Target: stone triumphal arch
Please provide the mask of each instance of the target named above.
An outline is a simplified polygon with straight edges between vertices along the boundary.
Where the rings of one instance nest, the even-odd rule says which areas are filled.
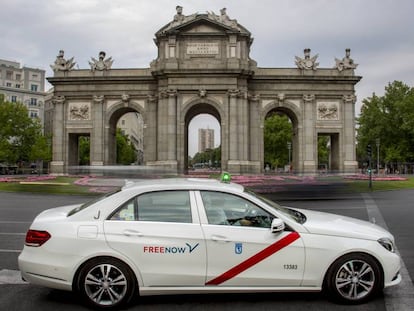
[[[295,56],[296,68],[261,68],[249,56],[253,38],[248,30],[228,16],[224,8],[218,15],[214,13],[183,15],[181,7],[177,7],[177,13],[171,22],[155,33],[155,42],[158,49],[158,55],[149,68],[121,69],[112,68],[113,59],[101,52],[98,59],[91,58],[90,69],[74,69],[74,59],[66,59],[62,50],[52,66],[55,76],[47,78],[54,88],[45,110],[46,120],[45,129],[53,133],[53,158],[51,169],[53,173],[67,173],[70,166],[77,165],[78,136],[88,136],[90,143],[90,165],[101,166],[115,164],[115,131],[117,121],[124,113],[133,112],[141,114],[144,125],[144,164],[180,173],[187,171],[188,125],[192,118],[206,112],[216,118],[221,127],[222,169],[235,173],[260,173],[264,171],[264,140],[263,127],[266,116],[273,111],[282,112],[290,118],[293,126],[292,143],[292,165],[295,173],[313,173],[317,171],[317,143],[319,135],[330,136],[332,170],[353,173],[357,168],[355,149],[355,85],[362,78],[353,74],[356,67],[347,48],[345,58],[337,59],[333,68],[318,68],[317,55],[312,57],[310,49],[305,49],[303,57]]]

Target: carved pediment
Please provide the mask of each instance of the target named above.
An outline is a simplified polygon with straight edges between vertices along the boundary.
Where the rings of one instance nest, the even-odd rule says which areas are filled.
[[[219,27],[210,23],[206,23],[200,22],[202,23],[193,23],[189,25],[181,30],[181,33],[195,33],[193,34],[202,33],[222,33],[226,31],[227,30],[222,28],[224,27]]]
[[[216,14],[213,12],[209,12],[202,14],[197,13],[190,15],[186,15],[182,14],[182,8],[178,6],[177,8],[177,12],[172,21],[158,31],[155,35],[159,37],[166,35],[180,33],[217,33],[224,32],[229,33],[229,32],[241,34],[249,36],[251,35],[249,31],[238,23],[236,19],[230,19],[226,12],[225,8],[221,9],[221,14]]]

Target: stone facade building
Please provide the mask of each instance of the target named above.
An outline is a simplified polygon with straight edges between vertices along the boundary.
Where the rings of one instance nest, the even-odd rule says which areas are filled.
[[[135,163],[140,165],[143,164],[143,120],[141,114],[137,113],[127,113],[118,120],[117,127],[121,130],[122,134],[126,135],[130,141],[133,145],[136,152],[136,159]]]
[[[113,58],[105,58],[105,53],[101,52],[98,60],[92,59],[91,68],[73,70],[74,59],[65,60],[62,50],[52,67],[55,75],[47,79],[54,87],[53,102],[53,160],[51,167],[53,173],[65,173],[71,165],[77,165],[77,138],[81,135],[91,136],[91,165],[99,166],[114,164],[116,159],[115,138],[116,123],[127,112],[136,112],[142,115],[144,126],[144,165],[160,167],[180,173],[186,172],[188,164],[188,127],[191,120],[199,114],[210,114],[216,118],[221,128],[221,157],[222,169],[234,173],[262,173],[264,169],[264,142],[263,127],[266,116],[274,112],[285,113],[293,124],[292,143],[292,168],[294,172],[306,174],[316,173],[318,165],[318,135],[330,135],[331,169],[354,174],[357,168],[355,145],[355,85],[362,78],[354,74],[355,67],[348,50],[344,58],[336,61],[334,68],[318,68],[317,55],[312,57],[310,49],[305,49],[303,57],[296,57],[296,68],[261,68],[250,57],[250,48],[253,41],[251,34],[247,29],[228,16],[224,8],[219,15],[214,13],[183,15],[181,7],[177,7],[177,13],[171,22],[155,33],[155,41],[159,54],[148,68],[126,69],[112,69]]]
[[[4,100],[11,102],[19,102],[24,104],[28,109],[30,118],[39,118],[43,125],[44,114],[45,90],[45,70],[23,66],[21,67],[20,63],[6,60],[0,59],[0,93],[4,94]]]

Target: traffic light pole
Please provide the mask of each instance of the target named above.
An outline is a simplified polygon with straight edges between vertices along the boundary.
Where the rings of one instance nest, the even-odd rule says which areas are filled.
[[[371,159],[371,155],[369,158],[369,164],[368,168],[369,172],[369,188],[372,192],[372,174],[371,161],[372,163]]]
[[[367,153],[368,157],[368,163],[369,181],[369,189],[372,190],[372,157],[372,148],[370,144],[368,144],[366,148]]]

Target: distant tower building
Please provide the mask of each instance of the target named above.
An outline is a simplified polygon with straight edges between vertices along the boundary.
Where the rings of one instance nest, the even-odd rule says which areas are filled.
[[[33,118],[39,118],[43,126],[44,114],[44,105],[46,93],[45,92],[45,70],[34,68],[25,67],[20,67],[20,63],[6,60],[0,59],[0,93],[4,95],[4,100],[11,102],[19,102],[24,104],[28,109],[29,116]]]
[[[199,145],[198,152],[203,152],[207,149],[213,149],[214,147],[214,130],[212,129],[199,129]]]

